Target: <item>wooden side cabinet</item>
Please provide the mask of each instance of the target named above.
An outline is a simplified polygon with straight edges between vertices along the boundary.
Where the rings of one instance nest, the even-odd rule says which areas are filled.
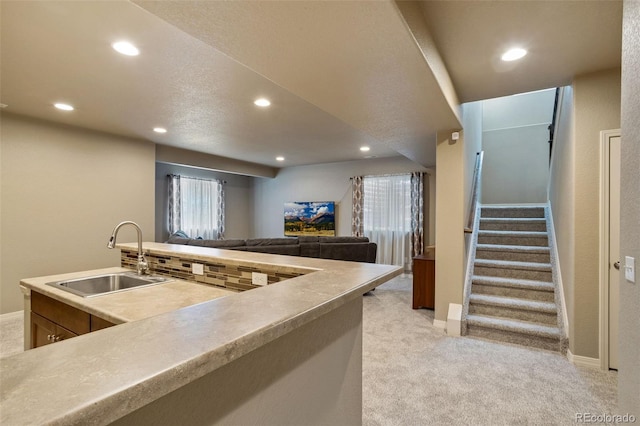
[[[35,348],[57,342],[83,334],[109,327],[115,324],[54,299],[37,292],[31,292],[31,348]]]
[[[434,309],[435,305],[435,257],[431,254],[420,255],[413,258],[413,301],[412,306],[414,310],[422,307],[430,309]]]

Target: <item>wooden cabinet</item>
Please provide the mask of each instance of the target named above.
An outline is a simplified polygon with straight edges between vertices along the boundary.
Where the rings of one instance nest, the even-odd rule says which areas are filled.
[[[435,257],[432,253],[425,255],[420,255],[413,258],[413,300],[412,307],[415,309],[422,307],[434,309],[435,305]]]
[[[56,324],[37,314],[32,311],[31,314],[31,334],[32,348],[34,348],[46,345],[70,338],[78,336],[78,335]]]
[[[115,324],[54,299],[37,292],[32,292],[31,297],[31,347],[34,348],[53,343],[90,332],[113,326]]]

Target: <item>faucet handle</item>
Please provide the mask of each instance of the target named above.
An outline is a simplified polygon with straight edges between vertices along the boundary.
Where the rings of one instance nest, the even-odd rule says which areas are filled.
[[[145,258],[143,254],[138,256],[137,269],[137,274],[139,275],[143,275],[148,273],[149,271],[149,267],[148,263]]]

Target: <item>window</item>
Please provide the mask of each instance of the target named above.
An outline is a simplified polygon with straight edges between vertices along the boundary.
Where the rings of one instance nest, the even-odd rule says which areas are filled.
[[[180,229],[191,238],[220,239],[224,238],[224,199],[223,182],[218,180],[211,180],[174,175],[169,175],[169,230],[171,235]]]
[[[410,253],[412,211],[411,186],[411,174],[404,175],[378,176],[366,176],[363,180],[363,226],[364,236],[368,237],[370,241],[377,243],[378,247],[377,259],[378,263],[391,264],[407,267],[406,263]]]

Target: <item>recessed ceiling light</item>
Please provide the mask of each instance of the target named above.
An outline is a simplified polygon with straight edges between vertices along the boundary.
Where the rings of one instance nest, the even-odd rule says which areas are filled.
[[[275,158],[277,159],[275,160],[279,161],[283,161],[286,159],[282,156],[279,156]]]
[[[129,42],[123,41],[119,41],[121,42],[116,42],[112,44],[113,49],[122,54],[129,56],[136,56],[140,53],[139,49]]]
[[[9,106],[6,104],[0,103],[0,108],[5,108]]]
[[[528,52],[524,49],[520,48],[512,48],[505,52],[500,58],[504,61],[514,61],[520,59],[525,56]]]
[[[159,133],[167,133],[167,129],[159,127],[155,127],[153,130],[154,132]]]
[[[254,104],[257,106],[263,107],[267,107],[271,105],[271,103],[268,99],[264,98],[260,98],[256,100],[255,99]]]
[[[360,146],[360,151],[365,152],[366,152],[370,151],[370,147],[366,146],[362,146],[361,148]]]
[[[74,109],[74,107],[68,104],[60,103],[55,103],[54,106],[58,109],[66,111],[73,111]]]

